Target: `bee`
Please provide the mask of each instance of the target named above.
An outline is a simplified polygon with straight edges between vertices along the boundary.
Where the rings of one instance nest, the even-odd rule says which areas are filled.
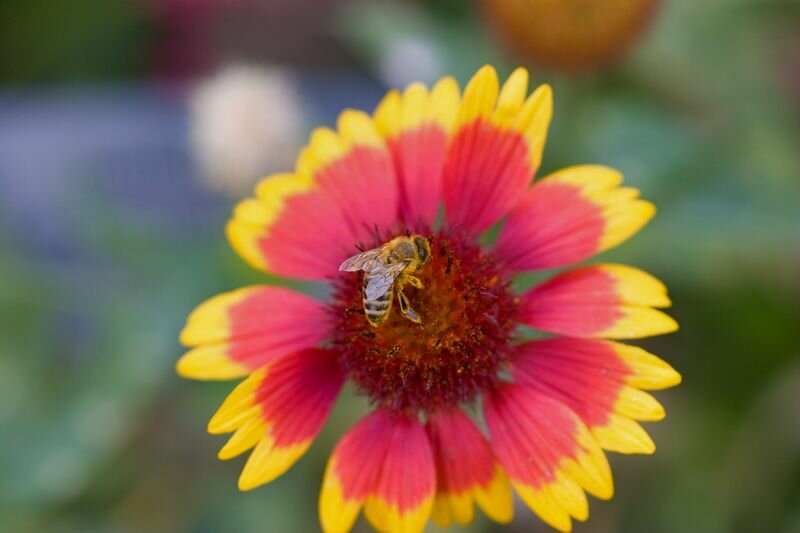
[[[419,289],[423,288],[422,280],[411,274],[420,270],[431,260],[430,242],[419,234],[397,237],[377,248],[365,251],[347,259],[340,265],[339,270],[348,272],[365,271],[363,303],[365,314],[370,324],[376,327],[383,323],[388,317],[392,307],[393,296],[396,291],[401,314],[413,322],[422,323],[419,314],[411,308],[407,297],[403,291],[404,286],[408,284]]]

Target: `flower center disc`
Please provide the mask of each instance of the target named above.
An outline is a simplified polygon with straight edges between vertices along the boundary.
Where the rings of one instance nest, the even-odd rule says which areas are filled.
[[[336,323],[333,341],[340,354],[341,360],[360,390],[381,406],[396,410],[430,410],[443,405],[453,405],[470,400],[497,381],[498,366],[506,359],[517,312],[517,302],[508,289],[508,282],[500,274],[494,260],[473,243],[459,237],[437,234],[429,238],[432,254],[431,261],[415,274],[425,286],[419,290],[407,284],[404,289],[412,308],[421,316],[422,324],[411,322],[400,313],[396,294],[388,319],[377,328],[369,324],[364,314],[361,287],[364,274],[343,273],[336,282],[332,308]]]

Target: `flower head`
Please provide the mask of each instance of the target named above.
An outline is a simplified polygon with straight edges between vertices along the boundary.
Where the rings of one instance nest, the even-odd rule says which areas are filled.
[[[482,0],[483,9],[498,35],[507,45],[521,56],[539,64],[562,70],[578,70],[602,67],[623,55],[646,28],[659,4],[660,0]]]
[[[211,433],[234,433],[219,454],[224,460],[252,449],[239,481],[241,489],[251,489],[280,475],[302,456],[323,425],[344,382],[350,379],[375,408],[343,437],[334,450],[324,476],[319,508],[324,531],[349,531],[361,510],[377,530],[419,532],[430,518],[441,526],[472,521],[475,504],[496,522],[512,520],[512,488],[543,521],[564,532],[588,515],[587,493],[607,500],[614,490],[604,450],[652,454],[655,445],[637,422],[662,419],[663,407],[642,389],[659,389],[677,384],[681,377],[668,364],[639,348],[607,339],[630,339],[673,331],[677,324],[657,308],[670,305],[663,284],[636,268],[613,264],[571,266],[626,240],[651,218],[655,209],[633,189],[620,186],[622,175],[607,167],[587,165],[567,168],[531,183],[540,162],[552,108],[550,87],[541,86],[528,96],[528,73],[518,68],[501,87],[493,68],[484,66],[466,86],[462,96],[455,81],[446,77],[429,90],[418,83],[387,95],[372,115],[350,110],[341,113],[337,130],[316,129],[294,172],[271,177],[257,185],[255,197],[240,202],[226,230],[235,249],[253,266],[278,275],[332,283],[331,299],[319,301],[289,289],[270,286],[249,287],[211,298],[191,314],[180,340],[192,349],[177,363],[180,375],[197,379],[244,378],[210,421]],[[411,233],[427,239],[432,257],[408,279],[399,276],[388,297],[395,302],[386,320],[376,327],[365,316],[364,274],[337,270],[344,259]],[[510,286],[514,276],[524,271],[568,267],[536,287],[518,294]],[[479,245],[478,236],[502,220],[497,239],[491,246]],[[421,319],[412,321],[398,309],[404,297]],[[533,340],[524,335],[523,326],[545,333]],[[482,431],[469,412],[481,417],[488,432]],[[436,216],[444,204],[444,221]]]

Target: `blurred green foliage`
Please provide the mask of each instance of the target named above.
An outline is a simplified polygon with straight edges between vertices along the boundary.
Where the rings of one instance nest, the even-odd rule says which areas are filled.
[[[571,164],[594,162],[617,167],[659,207],[659,215],[639,236],[602,259],[633,263],[652,272],[669,284],[681,332],[641,343],[676,366],[685,375],[682,386],[656,395],[667,407],[668,419],[650,428],[660,450],[652,457],[611,456],[617,489],[612,502],[592,501],[590,522],[576,525],[576,531],[685,532],[800,532],[800,170],[800,93],[789,85],[779,47],[800,35],[800,8],[791,2],[673,0],[665,3],[651,31],[623,61],[608,70],[573,76],[533,69],[534,82],[554,85],[557,108],[543,164],[545,172]],[[241,263],[223,240],[222,229],[230,204],[220,199],[209,214],[218,232],[169,231],[135,212],[110,207],[94,185],[103,178],[87,171],[86,190],[62,200],[70,203],[70,233],[80,254],[66,259],[37,254],[24,247],[25,228],[0,226],[0,436],[0,531],[313,531],[316,527],[316,499],[326,457],[339,436],[366,406],[348,390],[313,450],[288,474],[268,486],[242,495],[235,487],[242,460],[220,463],[214,456],[223,439],[205,434],[205,423],[232,386],[179,381],[172,368],[181,350],[175,339],[187,313],[205,297],[246,284],[270,282]],[[57,2],[9,0],[0,5],[0,80],[7,82],[62,82],[112,80],[140,73],[150,46],[139,5],[133,2]],[[435,48],[446,69],[462,78],[489,61],[507,71],[521,60],[503,54],[468,3],[444,0],[343,5],[337,30],[366,70],[378,73],[382,56],[398,38],[421,39]],[[528,512],[520,509],[510,531],[546,530]],[[500,530],[480,518],[471,531]]]
[[[113,79],[131,79],[144,72],[146,55],[151,51],[146,38],[153,32],[145,17],[145,2],[122,0],[71,0],[67,2],[44,0],[4,0],[0,5],[0,83],[29,83],[107,81]]]

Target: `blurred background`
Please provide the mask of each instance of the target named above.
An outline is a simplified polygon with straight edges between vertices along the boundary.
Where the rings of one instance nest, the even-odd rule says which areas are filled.
[[[555,91],[555,116],[543,163],[544,172],[575,163],[603,163],[618,168],[659,207],[659,214],[638,237],[604,257],[641,266],[668,283],[681,332],[641,343],[673,364],[685,376],[682,386],[656,395],[667,406],[667,420],[648,427],[660,450],[652,457],[611,455],[617,493],[611,502],[591,501],[591,520],[574,528],[579,532],[800,532],[800,3],[793,0],[362,0],[4,0],[0,5],[0,494],[0,531],[237,531],[302,532],[317,530],[316,504],[324,463],[335,441],[365,405],[348,390],[312,451],[283,478],[247,494],[235,489],[243,458],[224,463],[214,457],[225,438],[206,434],[206,422],[234,384],[186,382],[176,377],[177,336],[188,312],[206,297],[247,284],[270,281],[241,262],[227,244],[222,229],[233,205],[261,174],[289,168],[303,139],[315,124],[331,125],[344,106],[371,110],[388,87],[454,74],[463,82],[481,65],[492,62],[506,76],[516,64],[532,67],[533,83],[551,82]],[[532,514],[520,508],[510,531],[548,531]],[[468,531],[500,531],[480,517]]]

